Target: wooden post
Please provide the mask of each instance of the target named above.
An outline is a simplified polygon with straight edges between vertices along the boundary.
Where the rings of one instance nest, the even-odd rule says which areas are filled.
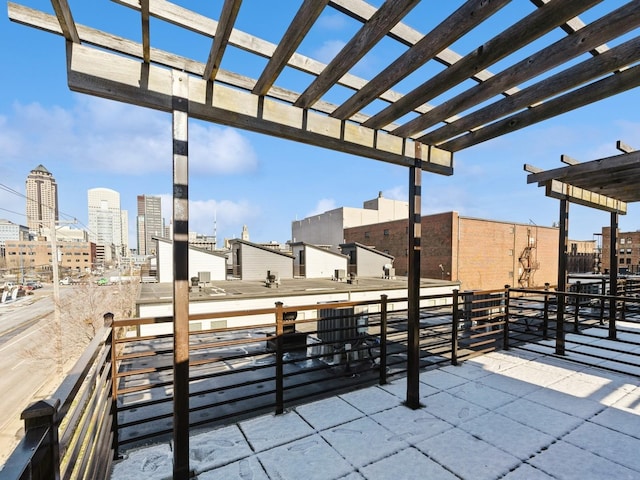
[[[453,289],[452,306],[452,322],[451,355],[451,362],[454,366],[458,365],[458,342],[459,320],[459,289]]]
[[[284,356],[283,339],[284,330],[283,319],[283,302],[276,302],[276,366],[276,373],[275,377],[276,387],[276,414],[282,414],[284,411],[284,377],[283,354]]]
[[[509,314],[510,292],[511,285],[505,285],[504,300],[505,304],[504,311],[503,338],[503,350],[509,350],[509,339],[510,331]]]
[[[616,309],[617,283],[618,257],[617,253],[618,215],[616,212],[611,212],[610,219],[611,219],[610,228],[610,257],[609,288],[610,292],[609,307],[609,317],[608,338],[613,340],[617,339],[616,318]]]
[[[174,378],[173,453],[173,479],[186,479],[190,478],[189,465],[189,329],[188,226],[189,215],[188,208],[188,107],[188,77],[185,73],[174,70],[172,74],[173,110],[173,270],[174,274],[173,297],[174,337],[174,357],[173,374]]]
[[[60,480],[60,450],[58,434],[58,417],[57,412],[61,402],[57,399],[39,400],[32,404],[21,413],[21,418],[25,423],[25,438],[34,437],[35,440],[42,438],[42,445],[38,447],[41,463],[37,465],[32,465],[33,473],[33,477],[28,478],[36,478],[44,480]],[[43,431],[46,432],[46,436],[42,437]]]
[[[387,303],[388,299],[388,295],[384,294],[381,295],[380,332],[380,341],[379,384],[384,386],[387,382],[387,311],[388,307]]]
[[[414,165],[410,169],[409,200],[409,236],[408,261],[409,265],[408,278],[408,308],[407,361],[407,390],[406,405],[410,408],[415,409],[420,408],[419,395],[419,368],[420,356],[419,333],[419,321],[421,249],[421,181],[422,145],[416,141]]]
[[[555,353],[558,355],[565,355],[564,311],[566,298],[567,280],[566,276],[567,258],[568,234],[569,202],[566,198],[560,200],[559,228],[558,273],[557,300],[556,327],[556,342]]]

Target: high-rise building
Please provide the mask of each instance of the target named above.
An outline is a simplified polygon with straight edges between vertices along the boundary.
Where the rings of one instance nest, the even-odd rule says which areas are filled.
[[[113,251],[118,255],[123,255],[123,241],[122,212],[120,206],[120,194],[113,190],[106,188],[95,188],[88,190],[88,208],[89,230],[90,240],[98,246],[105,247],[99,250],[109,252]],[[98,260],[108,261],[114,260],[107,253],[106,257]]]
[[[142,255],[150,255],[155,253],[155,243],[151,240],[156,237],[163,237],[164,233],[164,228],[161,210],[161,198],[157,196],[137,195],[137,229],[138,253]]]
[[[44,227],[50,228],[54,222],[58,220],[58,189],[57,184],[51,173],[42,165],[40,165],[31,171],[26,180],[26,205],[27,225],[30,231],[37,233]]]

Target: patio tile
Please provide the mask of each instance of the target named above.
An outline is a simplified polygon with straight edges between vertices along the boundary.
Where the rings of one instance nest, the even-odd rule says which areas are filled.
[[[527,459],[543,448],[551,444],[555,439],[554,437],[522,424],[496,413],[491,412],[473,419],[460,425],[461,429],[497,447],[506,452],[523,460]]]
[[[486,442],[458,429],[452,429],[417,444],[416,447],[438,463],[446,466],[461,478],[479,480],[494,480],[503,476],[520,464],[520,460],[514,456],[507,453]]]
[[[530,459],[528,463],[560,480],[591,479],[614,479],[619,480],[623,479],[634,480],[638,478],[638,472],[610,461],[591,452],[582,449],[563,441],[559,441],[535,457]]]
[[[260,453],[258,457],[263,466],[268,473],[270,478],[298,480],[298,479],[313,480],[324,480],[337,478],[345,476],[354,471],[354,467],[341,457],[318,433]]]
[[[373,387],[342,394],[340,397],[363,413],[369,415],[398,406],[402,403],[401,399],[382,388],[378,387]]]
[[[454,480],[458,478],[444,467],[426,456],[422,453],[414,448],[408,448],[393,455],[365,467],[360,470],[367,480],[388,480],[391,478],[406,480],[423,480],[427,479],[440,480]]]
[[[400,437],[369,418],[362,418],[321,432],[321,436],[343,457],[355,467],[361,467],[393,454],[410,446]]]
[[[433,415],[423,408],[414,410],[404,406],[399,406],[376,414],[370,417],[400,438],[414,445],[418,442],[436,435],[453,428],[451,424]]]
[[[314,433],[314,431],[296,412],[289,412],[281,415],[268,415],[245,421],[240,423],[240,427],[255,452],[258,452],[299,439]]]
[[[582,419],[525,399],[521,399],[498,408],[495,411],[517,422],[528,426],[555,437],[559,437],[576,428],[582,421]]]
[[[341,398],[339,397],[331,397],[326,399],[296,407],[296,412],[316,430],[322,430],[362,417],[363,413]]]

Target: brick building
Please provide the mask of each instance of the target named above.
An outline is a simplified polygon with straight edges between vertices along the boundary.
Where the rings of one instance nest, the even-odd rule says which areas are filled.
[[[460,281],[462,290],[476,290],[500,288],[507,284],[514,286],[530,287],[557,283],[558,253],[558,229],[554,227],[541,227],[536,225],[497,221],[459,216],[458,212],[447,212],[422,217],[421,277]],[[397,275],[403,276],[408,274],[408,220],[404,219],[363,226],[345,228],[344,233],[346,242],[359,242],[394,256],[394,267]]]
[[[634,232],[618,232],[616,247],[618,255],[618,274],[640,274],[640,231]],[[608,273],[610,270],[610,249],[611,227],[602,227],[602,273]]]
[[[51,242],[47,241],[27,241],[7,240],[6,245],[6,267],[12,272],[22,276],[51,275],[52,269]],[[96,243],[75,241],[69,242],[57,242],[59,271],[61,275],[66,274],[81,273],[92,270],[96,260]]]

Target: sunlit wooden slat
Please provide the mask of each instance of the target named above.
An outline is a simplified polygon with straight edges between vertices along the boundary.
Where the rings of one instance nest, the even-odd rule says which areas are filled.
[[[367,121],[365,125],[372,128],[382,128],[409,112],[416,106],[427,102],[462,82],[471,76],[473,72],[489,66],[537,39],[562,23],[603,0],[553,0],[546,5],[536,10],[523,19],[509,27],[450,67],[431,78],[404,96],[398,101],[387,107]]]
[[[242,0],[225,0],[219,22],[217,26],[215,35],[207,62],[204,70],[203,78],[213,80],[218,72],[222,58],[238,14]]]
[[[267,65],[258,79],[252,93],[259,95],[265,95],[273,85],[277,77],[287,64],[289,60],[305,37],[309,30],[326,6],[329,0],[305,0],[298,11],[275,50]]]

